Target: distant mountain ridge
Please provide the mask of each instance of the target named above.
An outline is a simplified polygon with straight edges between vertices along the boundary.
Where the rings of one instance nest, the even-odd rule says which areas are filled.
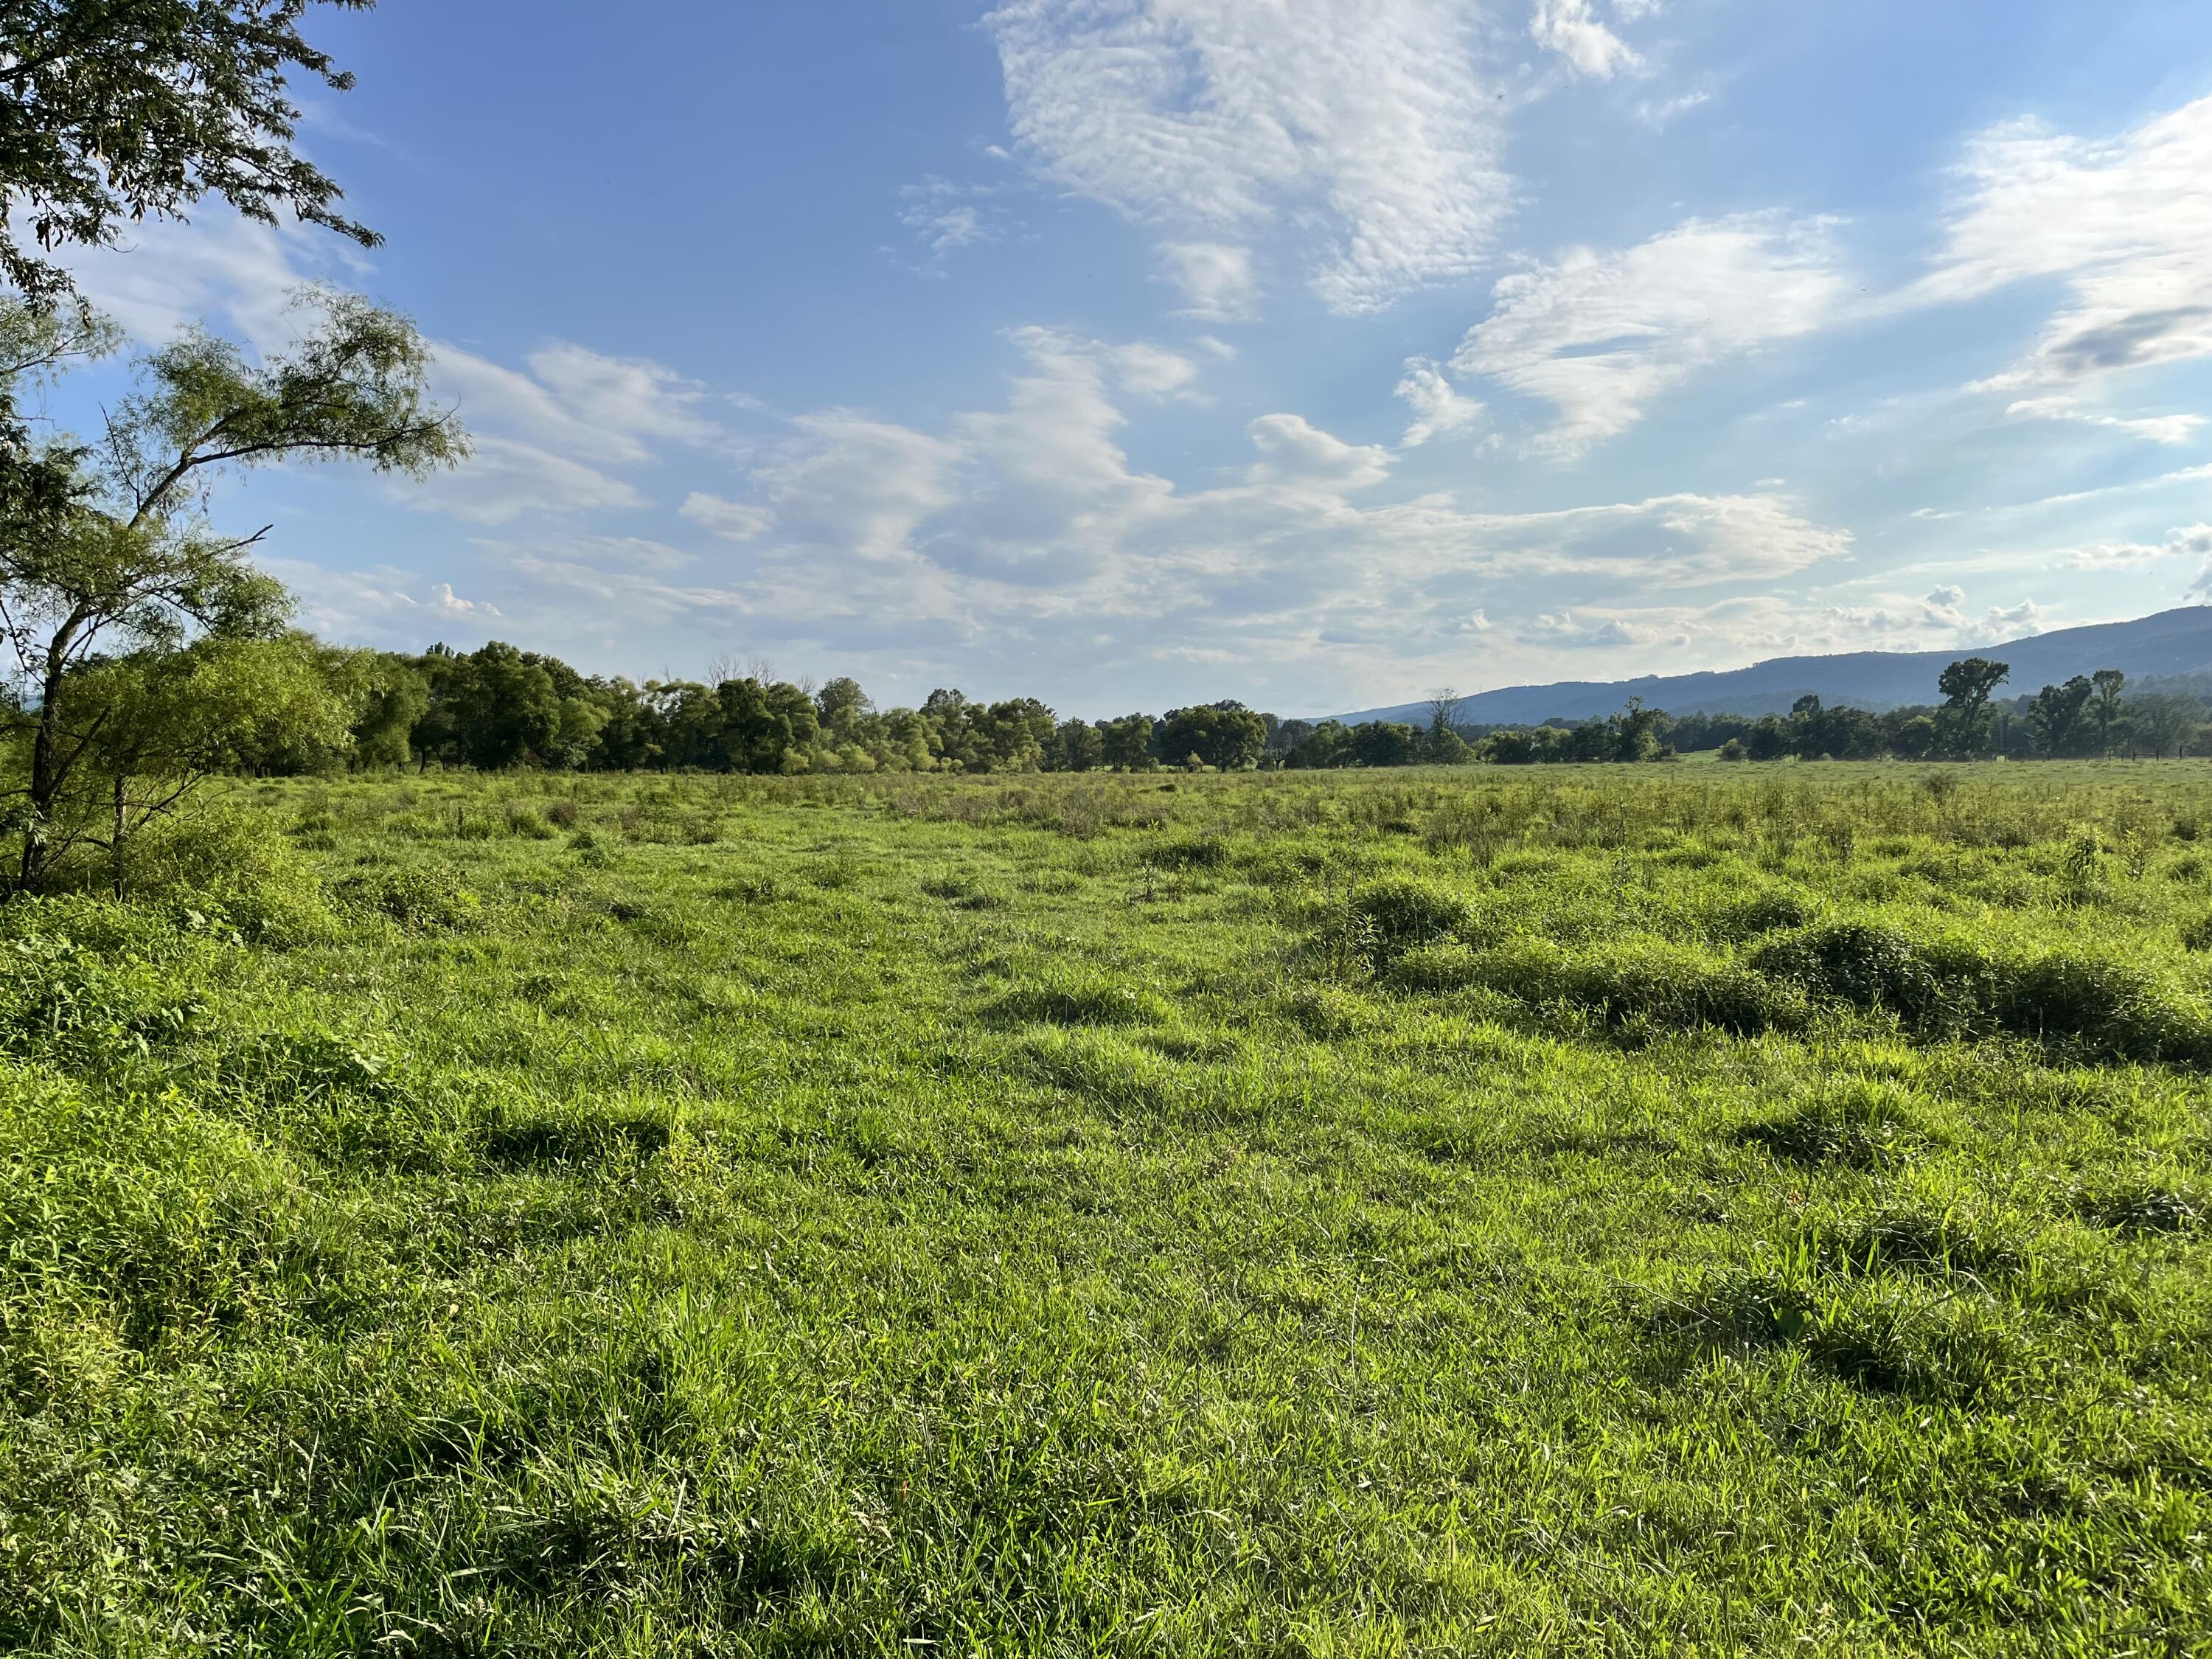
[[[1903,705],[1939,702],[1936,678],[1944,665],[1964,656],[1980,655],[2007,662],[2012,672],[2000,696],[2017,696],[2101,668],[2118,668],[2133,678],[2212,672],[2212,605],[2176,608],[2133,621],[2067,629],[1993,646],[1905,653],[1869,652],[1775,658],[1740,669],[1607,682],[1569,682],[1502,688],[1467,696],[1458,719],[1464,725],[1539,724],[1550,719],[1580,720],[1609,715],[1633,696],[1675,715],[1706,711],[1752,715],[1784,712],[1805,694],[1878,712]],[[1430,714],[1426,702],[1410,702],[1332,716],[1348,724],[1380,720],[1425,723]]]

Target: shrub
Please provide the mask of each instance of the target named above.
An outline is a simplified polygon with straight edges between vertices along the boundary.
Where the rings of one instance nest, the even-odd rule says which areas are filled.
[[[283,946],[327,935],[333,921],[312,866],[300,851],[265,815],[219,806],[182,813],[149,827],[129,842],[126,890],[143,899],[157,899],[216,916],[248,941]]]
[[[1989,1019],[1999,1029],[2042,1042],[2075,1047],[2097,1058],[2196,1062],[2212,1057],[2212,1039],[2202,1018],[2172,1003],[2148,975],[2130,964],[2107,958],[2055,952],[2039,957],[2000,961],[1993,966],[1987,994]]]
[[[1872,923],[1845,921],[1802,930],[1771,941],[1759,949],[1750,959],[1752,966],[1767,977],[1794,985],[1814,1000],[1839,1001],[1863,1011],[1888,1010],[1917,1030],[1940,1027],[1954,1012],[1948,1004],[1951,992],[1920,947],[1903,933]]]
[[[381,915],[412,931],[458,930],[471,926],[482,917],[482,900],[473,890],[430,872],[414,868],[364,872],[343,878],[332,887],[332,896],[343,907],[357,914]]]
[[[1829,1086],[1814,1097],[1778,1118],[1749,1126],[1741,1138],[1786,1161],[1806,1165],[1835,1164],[1863,1169],[1893,1163],[1907,1155],[1924,1139],[1917,1131],[1909,1096],[1893,1085],[1856,1078]]]
[[[1649,941],[1576,951],[1534,938],[1480,952],[1440,945],[1407,954],[1391,977],[1407,988],[1437,989],[1479,986],[1498,991],[1531,1007],[1565,1003],[1592,1013],[1608,1028],[1689,1031],[1712,1027],[1743,1035],[1801,1021],[1802,1004],[1735,963],[1688,948]]]
[[[509,807],[506,816],[506,823],[508,833],[521,838],[544,841],[554,838],[557,832],[552,824],[532,810],[526,807]]]
[[[1752,892],[1722,904],[1709,915],[1708,925],[1712,935],[1723,940],[1735,942],[1802,926],[1812,917],[1813,904],[1801,895],[1781,888]]]
[[[1370,927],[1378,956],[1386,960],[1408,949],[1454,934],[1468,925],[1472,915],[1466,901],[1455,893],[1415,878],[1391,876],[1360,887],[1352,896],[1352,908]]]
[[[1167,870],[1218,869],[1228,863],[1231,850],[1230,842],[1223,836],[1209,835],[1186,837],[1155,844],[1144,854],[1145,861]]]
[[[1047,1024],[1067,1026],[1114,1026],[1152,1023],[1164,1017],[1166,1010],[1152,994],[1124,982],[1099,975],[1023,986],[1007,993],[988,1006],[986,1015],[996,1022],[1007,1024]]]

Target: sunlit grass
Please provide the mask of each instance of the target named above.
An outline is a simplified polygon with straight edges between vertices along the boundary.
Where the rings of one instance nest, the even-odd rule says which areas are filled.
[[[234,805],[279,835],[246,878],[149,891],[131,906],[62,899],[0,910],[0,1648],[59,1652],[510,1653],[2191,1651],[2212,1627],[2212,1283],[2206,1273],[2212,1186],[2212,770],[2168,765],[1476,770],[1375,776],[778,780],[519,776],[244,786]]]

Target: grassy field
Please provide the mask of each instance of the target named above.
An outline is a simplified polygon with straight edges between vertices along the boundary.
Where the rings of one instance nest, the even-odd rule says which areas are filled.
[[[1060,780],[439,778],[240,787],[228,813],[148,860],[142,899],[24,902],[0,910],[0,1650],[99,1654],[2191,1653],[2212,1651],[2212,769],[2185,763],[1950,769],[1850,765]]]

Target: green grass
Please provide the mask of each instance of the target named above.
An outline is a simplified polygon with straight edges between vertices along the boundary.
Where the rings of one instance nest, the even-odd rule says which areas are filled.
[[[1056,780],[448,778],[242,787],[235,812],[149,860],[144,897],[17,903],[0,924],[0,1650],[99,1654],[2189,1653],[2212,1650],[2212,769],[2176,763],[1923,770],[1869,766]]]

